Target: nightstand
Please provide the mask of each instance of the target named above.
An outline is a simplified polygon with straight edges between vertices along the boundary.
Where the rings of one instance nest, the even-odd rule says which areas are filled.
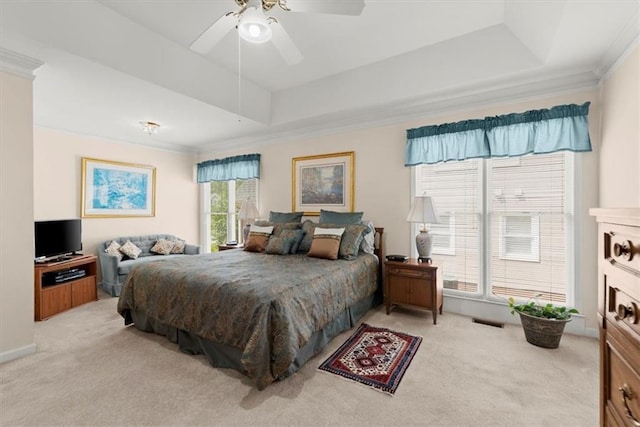
[[[433,323],[436,324],[438,311],[442,315],[443,303],[443,291],[442,270],[437,264],[420,262],[415,259],[410,259],[406,262],[385,261],[384,297],[387,316],[395,305],[432,311],[433,317]]]
[[[221,251],[233,249],[240,249],[244,248],[244,245],[242,244],[231,245],[225,244],[220,244],[222,245],[218,245],[218,250]]]

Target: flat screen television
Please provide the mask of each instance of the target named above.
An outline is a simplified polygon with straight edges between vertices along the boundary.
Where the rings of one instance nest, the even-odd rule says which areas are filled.
[[[63,257],[76,252],[82,250],[81,223],[81,219],[68,219],[64,220],[35,221],[35,257],[36,261],[41,261],[53,258]]]

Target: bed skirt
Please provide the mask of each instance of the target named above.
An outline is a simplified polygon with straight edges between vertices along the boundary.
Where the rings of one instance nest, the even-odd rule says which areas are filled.
[[[202,354],[206,356],[211,365],[218,368],[231,368],[247,375],[240,361],[242,350],[234,347],[202,338],[189,332],[166,325],[140,311],[129,311],[125,315],[125,324],[133,322],[137,329],[146,332],[152,332],[166,337],[172,342],[176,343],[180,351],[192,355]],[[295,359],[285,373],[278,376],[277,380],[281,380],[295,373],[311,358],[321,352],[334,337],[347,330],[356,326],[359,320],[372,308],[380,304],[380,299],[377,292],[357,302],[345,310],[333,321],[324,328],[314,333],[306,344],[298,352]]]

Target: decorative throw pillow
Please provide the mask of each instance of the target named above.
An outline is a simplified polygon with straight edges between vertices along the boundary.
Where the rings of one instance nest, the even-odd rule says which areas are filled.
[[[269,254],[287,255],[290,252],[292,244],[294,240],[293,236],[286,237],[280,236],[274,236],[272,235],[269,239],[265,252]]]
[[[270,237],[273,231],[273,226],[268,226],[264,227],[253,225],[251,226],[247,242],[245,243],[244,250],[251,252],[264,252],[268,243]]]
[[[300,229],[283,229],[279,235],[280,237],[285,238],[291,238],[292,242],[289,253],[294,255],[298,250],[299,245],[302,240],[304,236],[304,232]]]
[[[171,248],[171,253],[174,254],[183,254],[185,250],[186,241],[179,239],[177,239],[172,241],[174,244],[172,250]]]
[[[140,248],[139,248],[129,240],[127,240],[124,245],[122,245],[119,249],[120,252],[132,259],[137,259],[141,252],[142,252]]]
[[[269,218],[269,222],[280,223],[284,223],[295,222],[300,223],[304,212],[289,212],[287,213],[270,211]]]
[[[298,247],[297,252],[302,253],[306,253],[310,250],[311,246],[314,236],[314,230],[318,224],[310,220],[307,220],[302,223],[302,230],[304,235]]]
[[[309,251],[307,255],[311,257],[323,258],[324,259],[337,260],[340,246],[341,237],[345,230],[344,228],[321,228],[317,227],[314,231],[314,237]]]
[[[362,220],[363,212],[337,212],[320,209],[319,224],[342,224],[340,225],[349,224],[360,224]]]
[[[320,224],[315,228],[316,232],[322,228],[333,228],[344,227],[344,232],[341,239],[339,250],[339,257],[345,259],[351,260],[357,257],[364,234],[369,232],[367,225],[361,224],[348,224],[344,225],[336,224]]]
[[[254,224],[258,226],[273,226],[273,230],[272,235],[275,236],[279,236],[283,230],[294,230],[302,228],[302,223],[296,222],[279,223],[275,222],[265,221],[256,221]]]
[[[114,240],[110,242],[110,243],[105,250],[106,253],[110,255],[115,256],[117,257],[119,261],[123,259],[123,254],[118,249],[122,246],[116,241]]]
[[[162,255],[166,255],[170,254],[175,245],[175,242],[163,238],[159,238],[156,242],[152,248],[151,246],[150,252]]]

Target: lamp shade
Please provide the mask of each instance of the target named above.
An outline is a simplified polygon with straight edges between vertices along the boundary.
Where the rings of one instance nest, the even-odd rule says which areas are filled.
[[[412,203],[411,209],[407,217],[407,222],[419,223],[423,224],[430,223],[438,223],[439,221],[438,213],[431,197],[427,196],[416,196]]]
[[[260,216],[259,212],[255,204],[252,200],[247,199],[242,202],[240,211],[239,212],[239,218],[242,220],[254,220]]]

